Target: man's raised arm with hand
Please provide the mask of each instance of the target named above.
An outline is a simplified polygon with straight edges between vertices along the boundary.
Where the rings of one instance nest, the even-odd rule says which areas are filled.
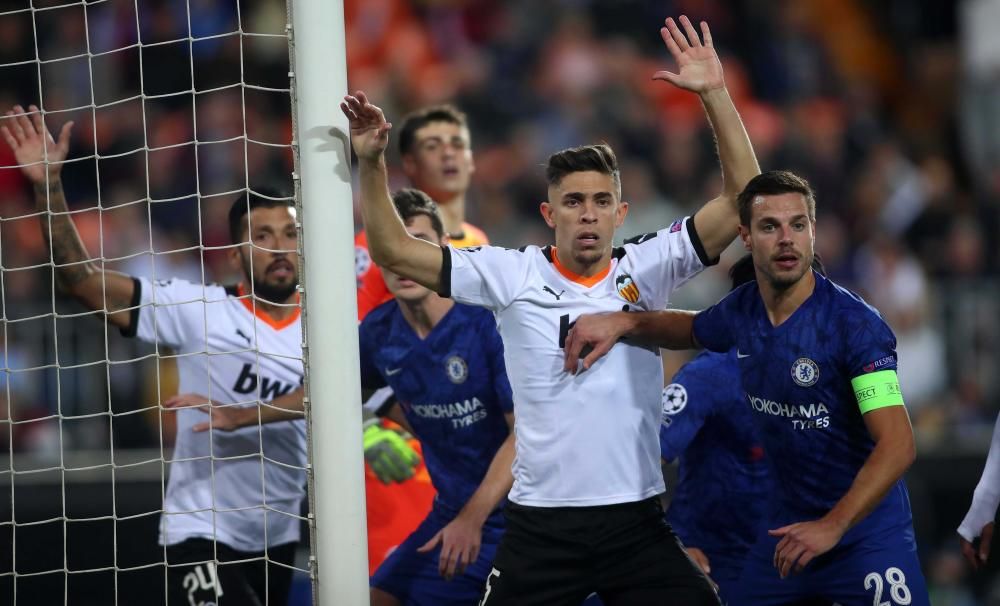
[[[371,103],[363,92],[358,91],[355,95],[347,95],[341,105],[341,109],[349,119],[352,145],[359,161],[360,188],[362,199],[361,209],[369,244],[369,251],[373,260],[378,266],[410,279],[436,292],[440,292],[443,255],[441,247],[409,235],[393,204],[389,190],[385,158],[391,124],[387,122],[381,109]]]
[[[667,19],[659,34],[679,66],[679,74],[660,70],[652,78],[666,81],[678,87],[698,94],[715,135],[722,172],[723,190],[720,195],[706,203],[694,216],[694,224],[708,259],[716,259],[738,235],[739,219],[736,198],[748,182],[761,171],[744,126],[726,87],[722,65],[714,48],[712,37],[707,23],[701,22],[701,40],[686,15],[679,18],[683,33],[673,19]]]
[[[6,112],[0,132],[14,153],[24,175],[32,183],[37,209],[45,213],[39,216],[44,239],[51,252],[51,258],[60,286],[91,309],[106,311],[109,322],[122,329],[129,329],[135,289],[132,277],[119,272],[104,270],[92,260],[81,239],[70,216],[61,180],[61,170],[69,151],[69,139],[74,122],[68,122],[61,128],[58,140],[54,139],[46,127],[38,107],[30,104],[27,113],[19,104]]]

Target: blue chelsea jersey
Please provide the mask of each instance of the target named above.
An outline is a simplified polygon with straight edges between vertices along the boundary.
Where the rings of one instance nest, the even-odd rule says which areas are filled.
[[[745,554],[753,543],[766,506],[769,484],[763,446],[755,431],[751,411],[745,404],[735,350],[728,353],[703,352],[681,368],[664,391],[662,424],[660,430],[661,452],[665,460],[679,459],[678,483],[667,513],[667,519],[685,545],[700,548],[709,558],[715,572],[730,568],[737,574]]]
[[[513,411],[512,394],[503,359],[503,347],[492,312],[456,303],[424,339],[419,338],[406,321],[394,300],[371,311],[359,328],[362,385],[367,388],[391,386],[422,446],[424,458],[433,484],[438,493],[436,506],[457,513],[481,483],[495,454],[510,432],[504,414]]]
[[[788,319],[776,328],[771,324],[755,281],[739,287],[717,304],[697,315],[693,326],[696,340],[710,350],[722,352],[735,348],[744,392],[743,403],[751,412],[763,440],[773,474],[774,494],[769,515],[771,526],[818,518],[827,513],[846,493],[874,447],[851,386],[851,379],[867,373],[896,369],[895,337],[878,312],[856,295],[814,272],[816,289]],[[899,479],[876,509],[847,534],[856,536],[912,523],[906,485]]]

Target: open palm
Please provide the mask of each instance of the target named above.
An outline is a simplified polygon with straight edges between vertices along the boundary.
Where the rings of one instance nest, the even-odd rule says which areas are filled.
[[[24,174],[32,183],[41,184],[45,182],[47,171],[50,179],[57,179],[68,153],[70,134],[74,122],[67,122],[60,131],[58,142],[54,140],[44,123],[41,112],[37,106],[30,104],[27,113],[21,105],[15,105],[12,110],[6,112],[0,126],[0,134],[11,148]]]
[[[359,159],[375,159],[383,153],[388,144],[388,133],[392,125],[387,122],[381,109],[377,106],[370,103],[364,92],[359,91],[354,95],[346,95],[340,107],[349,120],[352,145]]]
[[[683,89],[698,93],[703,93],[725,86],[722,65],[714,48],[710,31],[706,22],[700,22],[702,36],[700,37],[688,18],[681,15],[680,20],[683,31],[672,18],[667,18],[660,32],[665,44],[678,64],[679,74],[665,70],[654,73],[653,78],[667,81]]]

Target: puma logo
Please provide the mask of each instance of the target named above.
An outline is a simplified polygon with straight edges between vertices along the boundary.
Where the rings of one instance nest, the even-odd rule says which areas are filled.
[[[237,328],[235,332],[241,337],[247,341],[247,343],[248,347],[252,345],[252,339],[244,333],[241,329]]]
[[[557,301],[560,300],[561,296],[565,293],[565,289],[557,293],[551,288],[547,285],[543,285],[542,290],[549,293],[554,296]]]

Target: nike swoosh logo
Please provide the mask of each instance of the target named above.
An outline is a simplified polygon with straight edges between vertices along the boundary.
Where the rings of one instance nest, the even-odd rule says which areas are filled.
[[[402,368],[398,368],[392,369],[386,368],[385,371],[385,375],[388,376],[393,376],[397,374],[402,371]]]
[[[737,354],[737,358],[740,359],[747,358],[751,356],[751,354],[745,354],[741,353],[738,349]]]

